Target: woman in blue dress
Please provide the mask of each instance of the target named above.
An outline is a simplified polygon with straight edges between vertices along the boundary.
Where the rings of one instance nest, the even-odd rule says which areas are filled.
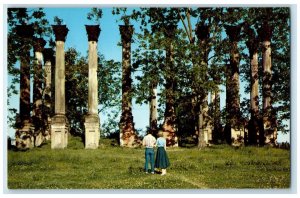
[[[165,175],[166,173],[166,168],[169,167],[170,163],[169,162],[168,156],[166,152],[166,140],[163,136],[163,134],[164,133],[160,132],[158,134],[159,137],[156,142],[157,151],[155,163],[155,168],[161,169],[162,170],[162,174],[160,175]]]

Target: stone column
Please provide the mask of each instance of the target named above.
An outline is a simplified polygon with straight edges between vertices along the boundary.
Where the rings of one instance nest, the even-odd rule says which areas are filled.
[[[212,125],[212,141],[215,143],[220,143],[221,139],[221,133],[222,127],[220,127],[220,94],[218,88],[216,91],[212,91],[211,94],[211,107]],[[215,82],[217,81],[214,78]]]
[[[157,124],[157,118],[158,120],[157,111],[157,83],[152,83],[152,85],[150,87],[150,118],[149,122],[150,130],[151,130],[153,135],[156,136],[157,136],[158,129]]]
[[[52,26],[56,39],[56,52],[55,75],[55,114],[52,118],[51,123],[51,149],[61,149],[67,147],[68,139],[68,133],[69,129],[68,122],[67,118],[65,114],[65,58],[64,47],[65,39],[69,30],[65,25],[54,25]]]
[[[272,78],[272,73],[271,69],[272,65],[271,58],[271,44],[272,28],[266,23],[264,23],[259,31],[259,36],[262,42],[263,54],[263,109],[263,121],[264,129],[265,143],[268,144],[277,144],[277,134],[276,117],[272,112],[272,103],[271,99],[272,95],[272,86],[271,82]],[[259,144],[263,144],[262,142]]]
[[[175,81],[174,76],[175,78],[174,67],[174,48],[173,44],[175,37],[175,32],[178,26],[174,25],[170,25],[166,27],[165,26],[164,35],[168,43],[166,47],[166,60],[165,71],[169,73],[165,77],[166,82],[165,85],[166,99],[166,103],[164,115],[164,121],[162,125],[163,136],[166,138],[167,142],[167,146],[179,147],[178,146],[178,138],[176,134],[177,131],[176,126],[175,103],[175,96],[174,92],[175,86]]]
[[[248,123],[248,138],[247,143],[250,145],[257,145],[257,143],[260,131],[259,124],[260,120],[259,119],[259,96],[258,94],[259,90],[258,78],[259,80],[258,67],[258,49],[259,41],[255,36],[254,30],[250,28],[248,33],[249,39],[246,43],[249,51],[250,59],[250,72],[251,76],[250,93],[250,99],[251,117],[250,121]]]
[[[34,147],[34,140],[33,135],[34,129],[31,118],[30,114],[31,110],[30,103],[30,51],[32,39],[34,31],[32,25],[17,25],[17,34],[20,38],[21,45],[20,64],[21,62],[20,69],[20,105],[19,109],[20,121],[17,125],[16,135],[16,147],[19,149],[26,149]]]
[[[199,107],[200,111],[198,113],[198,129],[199,133],[198,138],[199,138],[198,143],[198,147],[204,147],[210,143],[212,139],[212,130],[211,123],[210,119],[208,115],[208,92],[205,90],[203,90],[202,93],[198,93]],[[210,31],[209,26],[205,25],[198,25],[196,29],[195,33],[199,41],[199,49],[200,57],[199,66],[199,70],[205,69],[207,72],[208,68],[208,40],[210,35]],[[205,74],[204,81],[208,81],[208,76],[206,75]],[[202,76],[198,76],[199,79]]]
[[[44,71],[45,79],[44,98],[44,99],[45,119],[47,123],[47,124],[45,132],[45,136],[46,140],[49,140],[51,137],[51,117],[53,110],[52,111],[53,108],[51,92],[52,82],[52,72],[54,64],[54,52],[52,48],[45,48],[43,52],[44,58]]]
[[[98,113],[98,86],[97,73],[98,63],[97,44],[99,35],[101,30],[100,31],[99,25],[86,25],[86,30],[88,35],[89,51],[89,58],[88,65],[89,63],[88,88],[88,113],[85,117],[85,149],[97,149],[99,145],[100,129],[99,125],[100,123]]]
[[[135,131],[132,113],[132,98],[131,93],[132,95],[131,81],[132,83],[131,74],[131,40],[134,29],[132,25],[120,25],[119,28],[121,36],[122,44],[122,113],[120,121],[120,146],[132,147],[136,146],[139,141]]]
[[[42,38],[35,38],[34,41],[35,65],[34,63],[34,73],[33,94],[33,122],[35,129],[34,138],[35,143],[34,141],[35,146],[39,146],[43,143],[44,139],[44,130],[45,124],[46,124],[42,118],[43,111],[42,104],[43,85],[42,76],[42,70],[43,54],[42,54],[44,47],[46,43],[44,39]]]
[[[239,77],[239,64],[240,58],[238,48],[238,43],[240,35],[241,26],[225,26],[227,34],[231,43],[230,58],[230,63],[227,74],[226,100],[228,104],[227,105],[228,108],[226,110],[228,114],[225,134],[227,143],[231,144],[237,141],[243,142],[244,133],[243,132],[243,128],[240,122],[241,117],[240,108],[240,101],[239,90],[240,86]]]

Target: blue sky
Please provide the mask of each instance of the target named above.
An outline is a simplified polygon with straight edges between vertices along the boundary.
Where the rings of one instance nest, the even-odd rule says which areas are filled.
[[[48,20],[49,20],[50,24],[54,23],[54,16],[58,16],[59,18],[63,19],[64,23],[68,27],[69,31],[67,37],[65,45],[65,49],[72,47],[76,48],[84,57],[87,54],[88,46],[86,31],[84,25],[93,23],[87,19],[87,14],[91,9],[88,7],[68,7],[61,8],[57,7],[49,7],[44,9]],[[106,60],[113,59],[116,61],[121,61],[122,54],[121,47],[116,44],[120,41],[119,25],[122,22],[115,22],[120,17],[111,15],[111,7],[103,7],[103,16],[100,20],[100,24],[101,32],[99,37],[98,46],[98,51],[104,55]],[[148,125],[149,115],[149,109],[148,105],[142,105],[142,106],[134,104],[133,107],[133,113],[135,125],[137,129],[143,129],[144,132],[147,125]],[[17,108],[19,108],[18,96],[12,98],[12,104]],[[278,141],[289,141],[289,135],[284,135],[286,136],[279,135]],[[225,93],[221,93],[221,107],[225,106],[224,105],[225,99]],[[241,81],[241,87],[240,94],[244,97],[250,97],[243,93],[243,86]],[[9,135],[14,137],[14,129],[9,129]],[[105,119],[104,115],[100,115],[101,123]],[[135,49],[136,45],[134,42],[132,45],[132,49]],[[136,26],[135,30],[137,31],[140,29]]]

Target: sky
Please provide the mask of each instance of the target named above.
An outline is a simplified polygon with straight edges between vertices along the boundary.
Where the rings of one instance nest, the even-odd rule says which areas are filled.
[[[46,17],[50,23],[50,24],[54,24],[54,17],[57,16],[61,19],[63,19],[63,24],[67,25],[69,32],[68,32],[65,44],[65,49],[72,47],[77,49],[83,56],[87,55],[88,45],[87,36],[85,28],[85,25],[89,25],[96,24],[91,21],[87,19],[87,14],[90,10],[90,7],[84,6],[78,7],[65,7],[52,5],[51,7],[44,7],[44,12],[46,13]],[[103,6],[103,15],[100,21],[100,25],[101,31],[98,42],[98,52],[102,53],[106,60],[113,59],[121,62],[122,55],[121,46],[116,45],[120,42],[119,24],[123,24],[124,23],[116,20],[121,16],[116,16],[112,15],[111,10],[111,6]],[[142,129],[143,132],[145,132],[146,128],[149,124],[149,105],[143,105],[133,104],[132,108],[133,112],[134,121],[136,129]],[[279,134],[278,138],[278,142],[289,142],[290,136],[286,135]],[[13,106],[18,109],[19,107],[19,100],[18,96],[14,96],[11,101],[12,105]],[[225,91],[221,95],[221,109],[225,104]],[[8,134],[10,137],[14,137],[15,130],[9,127]],[[241,86],[240,94],[244,97],[250,98],[249,95],[245,95],[243,92],[243,87]],[[100,122],[103,122],[105,119],[105,115],[101,113],[100,118]],[[138,24],[133,23],[136,31],[139,31]],[[136,48],[137,43],[132,43],[132,51]],[[239,82],[243,85],[245,83],[243,82]],[[224,91],[224,87],[220,88]]]

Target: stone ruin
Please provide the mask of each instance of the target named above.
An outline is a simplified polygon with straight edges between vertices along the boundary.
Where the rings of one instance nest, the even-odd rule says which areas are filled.
[[[45,41],[37,38],[34,47],[36,60],[35,69],[35,73],[40,73],[42,69],[42,62],[44,57],[45,81],[45,104],[51,110],[51,97],[51,83],[54,79],[55,86],[54,117],[46,117],[47,126],[43,133],[39,126],[35,126],[30,115],[30,49],[28,44],[33,36],[33,29],[32,25],[19,25],[17,28],[17,34],[22,40],[25,53],[20,58],[21,65],[20,86],[20,120],[15,134],[16,138],[16,147],[19,149],[26,149],[41,145],[46,140],[51,139],[51,149],[61,149],[66,148],[68,144],[69,124],[68,120],[65,114],[65,68],[64,45],[67,34],[69,30],[65,25],[52,25],[55,36],[56,49],[55,60],[55,65],[53,59],[53,52],[48,48],[44,49]],[[97,73],[98,60],[97,53],[97,44],[100,31],[99,25],[95,26],[90,26],[86,25],[89,46],[88,109],[88,113],[85,117],[85,148],[90,149],[95,149],[99,147],[100,129],[100,122],[98,114],[98,94],[97,90],[98,86]],[[133,147],[139,146],[141,142],[135,131],[133,120],[131,105],[131,81],[127,82],[122,79],[122,94],[125,98],[122,104],[122,113],[120,123],[120,146]],[[245,127],[242,128],[237,125],[239,112],[239,100],[238,93],[233,92],[227,94],[228,98],[227,107],[229,110],[228,125],[224,131],[225,135],[232,145],[242,145],[250,136],[251,130]],[[277,130],[269,116],[271,107],[270,92],[270,78],[264,80],[264,104],[263,108],[266,113],[263,119],[264,143],[277,145]],[[229,84],[226,90],[239,90],[238,72],[239,56],[236,45],[239,38],[240,27],[230,26],[226,26],[226,30],[229,38],[233,43],[231,51],[230,67],[232,76]],[[131,40],[133,32],[133,25],[120,25],[120,31],[122,43],[122,59],[123,75],[127,79],[131,79],[130,75],[131,71]],[[263,65],[265,73],[271,74],[271,65],[270,28],[263,26],[266,30],[260,32],[264,48],[263,55]],[[40,109],[42,94],[40,89],[41,85],[41,81],[35,77],[34,80],[34,100],[33,117],[42,120]],[[167,125],[165,120],[163,127],[164,136],[167,140],[169,146],[178,146],[178,139],[176,135],[174,127]],[[210,120],[206,120],[201,136],[203,143],[209,145],[213,139],[213,128]],[[52,70],[56,71],[52,76]],[[204,37],[208,36],[206,31]]]

